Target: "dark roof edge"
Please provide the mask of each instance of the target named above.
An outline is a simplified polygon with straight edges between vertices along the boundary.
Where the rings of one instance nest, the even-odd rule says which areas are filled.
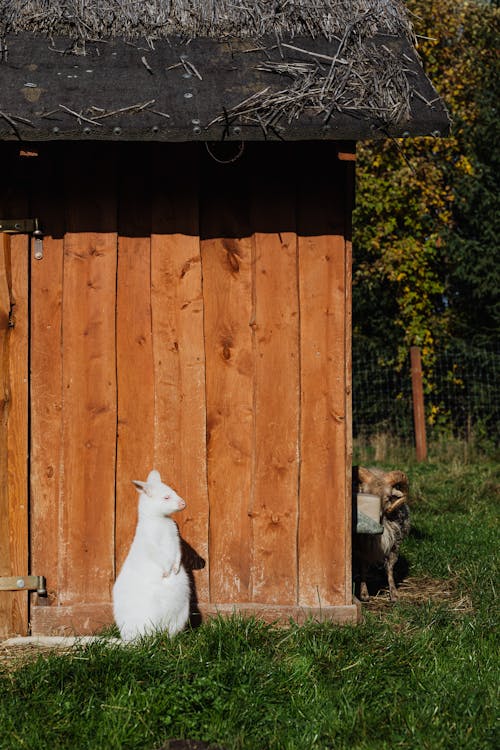
[[[140,140],[171,141],[236,139],[251,140],[354,140],[389,137],[448,134],[450,123],[444,104],[424,74],[416,53],[408,40],[380,35],[370,43],[363,60],[346,60],[340,55],[338,42],[297,38],[277,44],[273,36],[256,46],[253,42],[173,39],[156,43],[154,50],[120,40],[88,46],[85,55],[65,54],[68,39],[44,40],[25,33],[8,39],[9,57],[0,64],[3,87],[0,114],[0,140]]]

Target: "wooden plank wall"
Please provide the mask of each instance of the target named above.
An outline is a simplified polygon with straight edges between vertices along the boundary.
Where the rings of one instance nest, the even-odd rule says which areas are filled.
[[[43,261],[31,261],[31,485],[32,573],[47,575],[48,600],[33,597],[33,631],[90,630],[111,619],[110,592],[116,571],[124,559],[135,528],[137,496],[129,481],[143,478],[154,465],[187,501],[187,509],[175,519],[197,559],[195,577],[199,601],[207,609],[242,604],[297,614],[301,607],[341,607],[350,603],[349,397],[346,387],[349,327],[349,248],[346,238],[348,166],[338,162],[332,144],[248,145],[240,161],[221,165],[196,146],[82,145],[40,148],[39,164],[45,176],[45,190],[32,192],[31,209],[46,225]]]

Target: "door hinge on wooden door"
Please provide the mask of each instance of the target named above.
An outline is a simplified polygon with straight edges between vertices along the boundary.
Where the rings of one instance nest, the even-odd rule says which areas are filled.
[[[46,581],[45,576],[28,575],[24,576],[6,576],[0,577],[0,591],[19,591],[23,590],[32,591],[36,591],[39,596],[47,596]]]
[[[0,218],[0,232],[13,234],[20,233],[25,233],[32,234],[34,238],[34,258],[40,261],[43,257],[43,233],[39,226],[39,222],[38,218],[20,219],[4,219]]]

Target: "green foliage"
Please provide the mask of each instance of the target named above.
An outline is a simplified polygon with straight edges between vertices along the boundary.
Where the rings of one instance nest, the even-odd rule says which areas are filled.
[[[498,7],[474,0],[407,0],[419,38],[419,51],[426,71],[448,107],[453,123],[452,136],[443,139],[423,138],[369,142],[359,145],[357,205],[355,214],[354,335],[374,339],[386,356],[400,362],[406,357],[408,345],[419,344],[430,382],[436,345],[452,337],[477,338],[476,343],[491,344],[499,325],[498,216],[498,79]]]
[[[94,645],[75,649],[71,655],[43,656],[14,670],[0,670],[0,747],[10,750],[95,750],[146,750],[160,747],[168,738],[192,738],[220,744],[228,750],[348,750],[403,748],[485,750],[496,747],[495,728],[499,662],[495,631],[498,626],[498,607],[494,591],[498,575],[498,469],[488,463],[468,464],[461,460],[402,465],[411,475],[413,531],[403,548],[412,576],[431,577],[455,593],[449,601],[423,598],[410,604],[402,599],[383,614],[366,612],[362,625],[341,627],[313,622],[281,628],[239,618],[217,619],[171,640],[159,636],[125,648]]]

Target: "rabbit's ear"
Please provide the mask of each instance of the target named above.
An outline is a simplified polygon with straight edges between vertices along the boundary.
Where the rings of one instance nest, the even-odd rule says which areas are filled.
[[[151,495],[151,491],[149,487],[147,482],[144,482],[136,480],[132,480],[132,483],[136,488],[139,493],[144,493],[148,495],[149,496]]]
[[[161,478],[160,473],[156,470],[152,470],[149,474],[147,480],[148,483],[161,483]]]

